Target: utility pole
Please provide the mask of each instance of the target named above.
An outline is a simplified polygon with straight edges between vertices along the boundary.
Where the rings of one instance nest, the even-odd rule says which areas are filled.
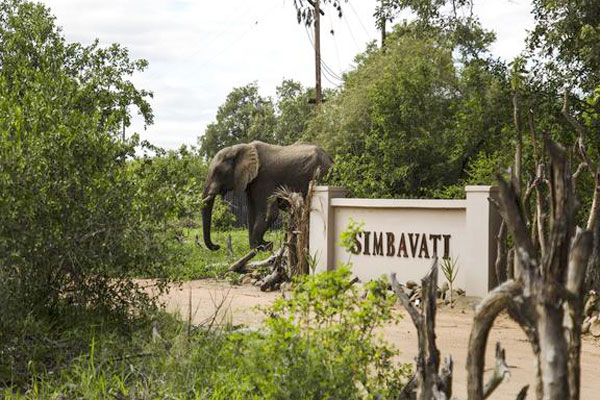
[[[321,70],[320,42],[320,14],[321,12],[319,4],[319,0],[314,0],[315,16],[315,53],[316,75],[316,97],[315,102],[318,107],[322,102]]]
[[[381,28],[381,48],[383,48],[385,43],[386,35],[386,16],[385,14],[383,0],[381,0],[381,4],[382,14],[383,16],[380,28]]]

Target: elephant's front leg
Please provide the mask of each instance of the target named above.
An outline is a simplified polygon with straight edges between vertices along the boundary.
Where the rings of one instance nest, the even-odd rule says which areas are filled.
[[[248,196],[248,216],[249,238],[251,248],[262,246],[267,247],[272,243],[264,241],[263,237],[269,226],[269,221],[267,221],[267,206],[265,202],[259,202]]]

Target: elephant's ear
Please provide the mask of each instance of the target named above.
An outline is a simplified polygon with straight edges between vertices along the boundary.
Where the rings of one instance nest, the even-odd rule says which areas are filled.
[[[248,144],[238,145],[240,148],[236,157],[234,173],[235,190],[242,192],[246,189],[247,185],[258,175],[259,168],[260,166],[258,154],[255,146]]]

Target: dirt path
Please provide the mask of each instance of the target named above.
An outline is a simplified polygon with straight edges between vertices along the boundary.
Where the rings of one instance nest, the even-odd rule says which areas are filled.
[[[274,301],[281,293],[263,293],[253,286],[231,286],[227,283],[208,280],[187,282],[177,289],[173,289],[165,299],[168,309],[174,312],[178,312],[187,320],[191,303],[193,322],[200,323],[212,317],[216,308],[221,304],[218,321],[226,321],[251,327],[258,327],[263,318],[255,306],[266,306]],[[533,383],[533,358],[530,346],[525,336],[517,325],[504,315],[497,319],[490,335],[486,357],[486,365],[493,365],[494,345],[499,340],[506,349],[508,363],[512,368],[512,376],[509,382],[504,383],[489,399],[496,400],[513,400],[524,385]],[[442,357],[451,354],[454,360],[454,396],[466,399],[466,376],[465,363],[467,356],[467,346],[473,312],[467,304],[454,309],[444,308],[438,310],[436,325],[437,341]],[[600,375],[596,367],[600,366],[600,341],[586,337],[583,344],[582,361],[582,400],[600,399]],[[406,314],[398,325],[386,327],[383,331],[384,338],[395,345],[401,352],[400,360],[404,362],[412,362],[416,354],[417,339],[415,328]],[[532,386],[528,398],[535,398]]]

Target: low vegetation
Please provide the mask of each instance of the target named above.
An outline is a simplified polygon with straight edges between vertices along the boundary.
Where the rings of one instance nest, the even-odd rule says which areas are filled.
[[[185,261],[180,265],[175,265],[167,270],[165,277],[176,281],[208,278],[227,279],[236,284],[242,275],[228,272],[229,267],[238,259],[250,251],[248,236],[248,231],[244,229],[234,229],[226,231],[214,231],[213,235],[216,241],[224,244],[218,251],[207,250],[202,241],[202,233],[200,228],[187,228],[180,231],[179,238],[184,245],[183,250],[186,254]],[[282,247],[283,233],[279,231],[267,231],[265,239],[274,243],[276,248]],[[270,252],[261,252],[256,256],[256,260],[261,260],[270,256]],[[231,252],[226,244],[231,241]]]
[[[56,327],[49,322],[36,322],[33,330],[39,336],[24,338],[14,346],[30,346],[18,368],[14,368],[16,360],[12,358],[8,366],[2,357],[2,383],[13,382],[0,392],[5,399],[96,399],[103,398],[136,399],[171,398],[186,399],[269,399],[334,398],[355,399],[378,396],[390,399],[403,386],[411,367],[393,362],[395,351],[377,336],[375,328],[391,323],[399,317],[392,308],[395,300],[388,290],[386,281],[372,282],[361,291],[350,282],[350,272],[343,268],[335,272],[298,279],[288,300],[282,298],[264,311],[267,318],[261,330],[235,330],[230,326],[215,323],[203,326],[192,326],[167,314],[158,312],[149,319],[143,319],[125,324],[82,314],[70,324],[61,326],[60,335],[52,334]]]

